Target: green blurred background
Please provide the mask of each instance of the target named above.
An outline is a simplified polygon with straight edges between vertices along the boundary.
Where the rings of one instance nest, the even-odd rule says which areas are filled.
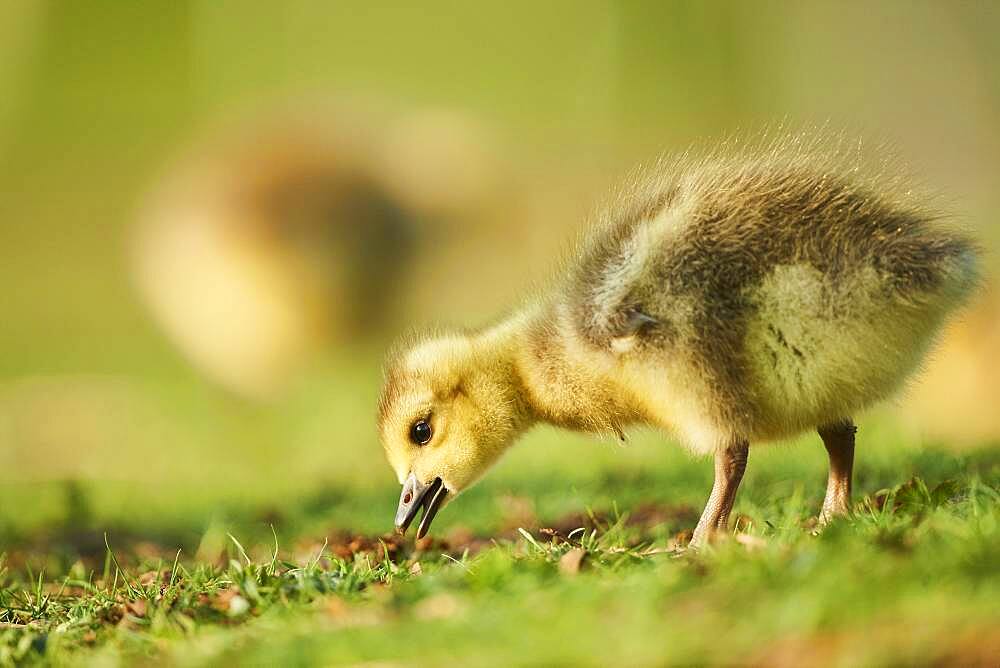
[[[0,531],[7,542],[64,525],[120,526],[196,539],[212,522],[279,523],[291,508],[364,531],[388,529],[396,487],[377,442],[373,419],[383,351],[396,334],[411,325],[481,323],[549,275],[554,261],[606,190],[634,163],[701,141],[777,125],[826,125],[872,141],[887,140],[961,223],[975,229],[991,252],[1000,242],[1000,6],[994,3],[550,2],[537,3],[229,2],[178,0],[170,2],[0,2],[0,324]],[[929,439],[956,448],[998,443],[1000,322],[997,292],[989,286],[905,400],[877,419],[916,443]],[[401,213],[405,234],[363,239],[324,236],[328,218],[304,213],[304,243],[237,234],[233,253],[181,245],[165,264],[156,264],[163,238],[196,218],[230,217],[229,230],[261,216],[253,192],[296,160],[323,174],[309,183],[365,182]],[[288,353],[273,353],[265,380],[234,381],[209,358],[240,347],[248,355],[219,365],[253,365],[254,336],[267,331],[265,316],[242,310],[222,328],[182,309],[212,294],[212,267],[231,261],[276,290],[273,300],[317,317],[285,325]],[[504,461],[490,490],[516,489],[525,476],[563,476],[565,489],[597,480],[599,470],[639,471],[664,461],[657,437],[646,434],[627,450],[541,430]],[[243,179],[251,195],[218,195],[231,182]],[[381,310],[356,320],[351,299]],[[361,264],[355,273],[327,275],[328,266]],[[216,339],[209,352],[191,352],[201,335]],[[351,160],[327,173],[343,145]],[[181,311],[156,305],[169,292]],[[205,273],[186,271],[196,255]],[[584,447],[588,457],[566,457]]]

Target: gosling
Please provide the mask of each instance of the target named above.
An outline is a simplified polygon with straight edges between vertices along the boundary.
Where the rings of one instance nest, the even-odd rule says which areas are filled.
[[[820,522],[849,513],[856,427],[851,416],[896,392],[919,366],[947,317],[969,297],[977,284],[977,244],[959,232],[942,227],[914,195],[886,176],[864,176],[855,158],[824,149],[824,142],[792,137],[729,153],[721,150],[662,162],[623,190],[590,231],[561,280],[508,317],[478,331],[449,333],[419,340],[390,355],[378,410],[378,427],[387,458],[403,487],[394,524],[403,534],[422,508],[417,538],[425,536],[438,509],[475,482],[521,434],[537,422],[622,438],[630,425],[649,425],[674,432],[692,453],[714,454],[715,483],[690,543],[696,547],[725,530],[752,444],[774,441],[816,428],[829,456],[829,477]]]

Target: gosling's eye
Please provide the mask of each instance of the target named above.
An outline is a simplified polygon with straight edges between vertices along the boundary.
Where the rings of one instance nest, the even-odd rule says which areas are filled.
[[[432,429],[429,423],[425,420],[419,420],[411,426],[410,433],[410,440],[415,444],[420,445],[424,445],[429,442],[432,436]]]

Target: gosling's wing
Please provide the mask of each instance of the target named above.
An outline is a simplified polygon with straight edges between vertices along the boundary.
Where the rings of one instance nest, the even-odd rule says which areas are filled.
[[[900,304],[921,309],[934,302],[957,302],[971,291],[976,279],[976,248],[965,237],[934,225],[933,217],[909,197],[899,197],[876,180],[860,178],[835,159],[824,162],[786,150],[728,160],[701,162],[658,171],[624,191],[595,226],[570,283],[567,303],[580,334],[593,345],[608,349],[622,339],[664,343],[673,337],[684,337],[687,350],[704,351],[707,365],[731,370],[741,368],[740,349],[748,322],[756,310],[760,288],[784,267],[799,266],[815,273],[832,309],[842,306],[834,297],[850,300],[856,295],[859,274],[872,303],[888,309]]]

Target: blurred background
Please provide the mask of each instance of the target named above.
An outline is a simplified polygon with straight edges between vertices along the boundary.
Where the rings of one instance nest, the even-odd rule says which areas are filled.
[[[779,123],[829,125],[872,141],[888,141],[958,221],[980,235],[995,277],[1000,227],[1000,6],[994,3],[526,2],[501,3],[230,2],[177,0],[155,3],[0,1],[0,504],[0,539],[11,541],[52,527],[121,525],[191,536],[230,518],[280,523],[293,509],[367,530],[388,530],[397,488],[376,440],[374,414],[383,351],[400,332],[413,326],[482,323],[549,275],[557,258],[604,193],[634,164],[691,144]],[[995,447],[1000,439],[1000,296],[991,280],[909,392],[876,418],[904,440],[958,449]],[[526,470],[557,469],[584,485],[602,466],[641,470],[663,460],[659,437],[647,434],[625,451],[542,430],[504,461],[494,484],[515,486]],[[569,466],[566,451],[581,448],[592,454]],[[369,514],[356,514],[358,499],[379,500]]]

